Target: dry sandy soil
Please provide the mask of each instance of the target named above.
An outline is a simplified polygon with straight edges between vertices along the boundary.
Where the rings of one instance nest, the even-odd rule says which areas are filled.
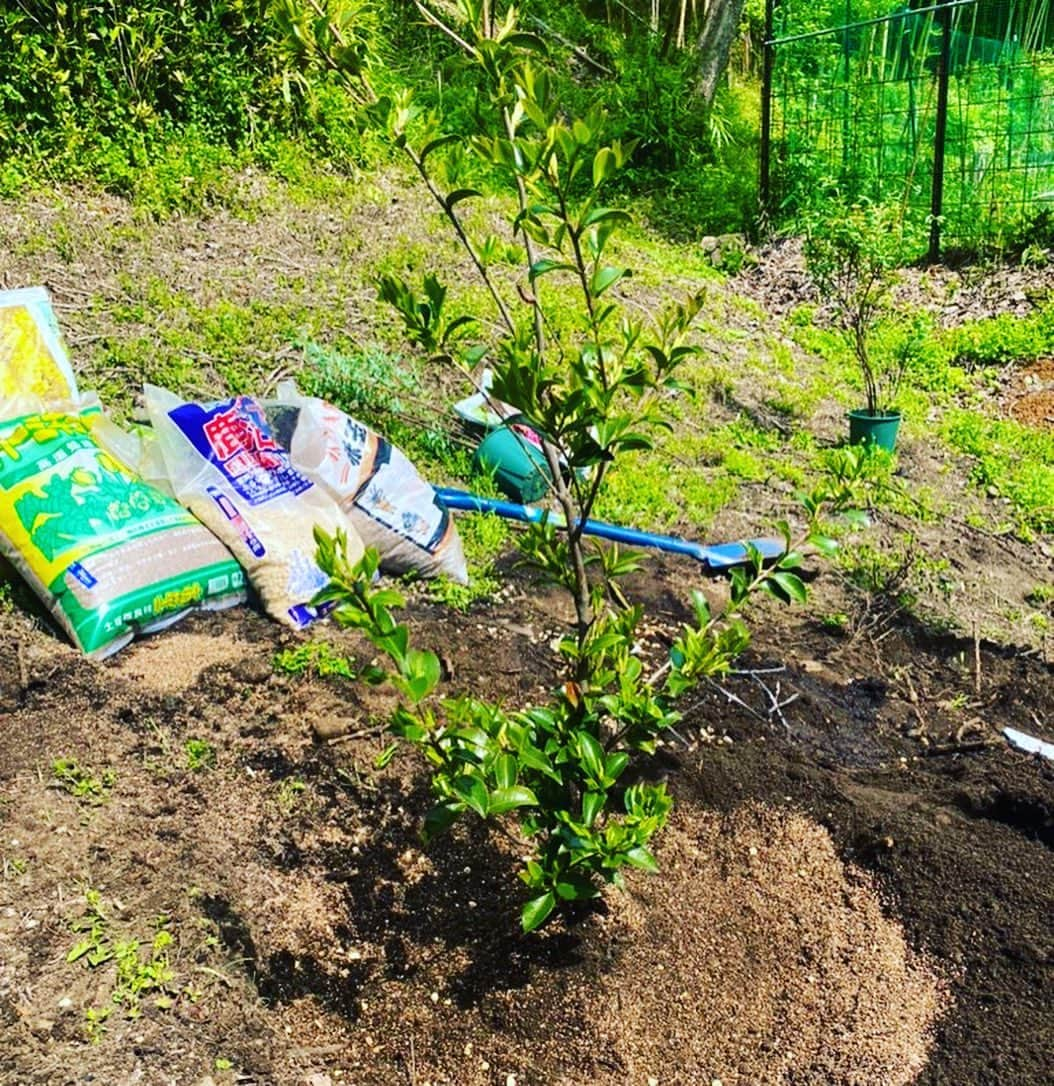
[[[1054,676],[1046,647],[943,634],[887,601],[855,595],[830,569],[816,565],[810,613],[761,608],[744,671],[688,701],[678,733],[641,772],[665,777],[678,803],[658,850],[661,874],[634,879],[628,892],[527,939],[518,934],[515,855],[482,824],[468,824],[425,851],[416,832],[428,803],[427,780],[409,751],[378,771],[384,698],[344,680],[276,671],[275,654],[299,641],[251,608],[195,617],[100,664],[87,663],[62,641],[18,586],[0,624],[0,1084],[102,1083],[294,1086],[425,1084],[736,1086],[1043,1086],[1054,1068],[1054,763],[1010,750],[999,730],[1008,725],[1054,740]],[[440,650],[448,666],[444,691],[479,689],[521,705],[557,678],[551,642],[570,616],[508,563],[504,595],[460,615],[417,596],[407,610],[416,643]],[[1049,552],[951,520],[919,527],[919,546],[948,557],[982,617],[1052,574]],[[144,992],[137,1015],[112,1002],[117,966],[67,960],[94,900],[101,945],[139,940],[143,959],[158,929],[171,934],[165,992]],[[195,270],[200,291],[251,290],[260,268],[245,256],[267,222],[217,232],[231,250],[212,253],[210,271],[185,246],[202,224],[172,223],[152,236],[153,251]],[[628,586],[652,615],[648,648],[660,653],[676,628],[699,570],[686,560],[658,558]],[[48,278],[78,337],[93,336],[99,303],[80,302],[51,252],[20,249],[4,277]],[[900,469],[911,482],[953,489],[963,483],[928,447],[908,443]],[[75,798],[57,784],[51,766],[60,757],[114,781],[104,803]],[[714,530],[734,536],[778,506],[779,496],[746,492]],[[82,253],[106,293],[119,263],[155,259],[143,248],[121,257],[102,241]],[[307,224],[274,235],[282,262],[322,260]],[[89,238],[111,239],[126,210],[91,207]],[[327,627],[313,634],[364,663],[356,637]],[[189,768],[186,740],[206,740],[217,753],[214,766]],[[8,238],[33,234],[33,208],[5,220]],[[886,516],[872,529],[878,541],[904,526]],[[87,1011],[110,1010],[90,1038]],[[375,212],[383,234],[392,213]]]

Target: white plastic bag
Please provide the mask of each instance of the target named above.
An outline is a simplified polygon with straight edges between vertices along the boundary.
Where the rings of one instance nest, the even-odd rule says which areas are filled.
[[[292,465],[288,453],[275,439],[260,403],[245,395],[210,404],[187,403],[168,391],[149,385],[145,389],[146,403],[172,493],[233,551],[270,616],[297,629],[304,627],[320,615],[310,601],[329,580],[316,564],[313,531],[316,526],[332,535],[340,528],[348,535],[348,559],[355,563],[364,551],[357,532],[333,498]]]
[[[400,450],[370,428],[321,399],[301,395],[292,381],[281,383],[276,399],[265,404],[268,416],[281,443],[289,450],[295,469],[324,487],[337,501],[350,518],[365,546],[375,547],[381,557],[381,570],[395,575],[413,571],[427,578],[444,574],[459,583],[468,584],[465,556],[453,519],[439,497]]]

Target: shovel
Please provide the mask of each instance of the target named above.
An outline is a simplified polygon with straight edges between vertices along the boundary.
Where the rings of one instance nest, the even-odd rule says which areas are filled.
[[[783,541],[770,538],[760,538],[742,542],[733,542],[708,545],[671,536],[647,532],[587,518],[582,529],[586,534],[638,547],[646,547],[688,556],[699,562],[710,572],[715,573],[749,563],[750,547],[754,548],[767,560],[776,559],[785,553]],[[436,493],[448,508],[456,510],[489,513],[528,523],[539,523],[546,519],[556,527],[566,527],[565,519],[542,508],[479,496],[453,488],[435,487]]]

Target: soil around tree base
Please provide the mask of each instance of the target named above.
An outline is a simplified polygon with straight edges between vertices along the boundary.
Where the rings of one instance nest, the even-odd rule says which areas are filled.
[[[879,639],[837,633],[776,609],[761,623],[745,674],[689,703],[678,733],[646,771],[664,776],[677,800],[674,822],[658,844],[661,874],[634,878],[629,893],[530,939],[518,935],[514,849],[475,823],[423,850],[416,832],[429,801],[419,764],[405,752],[382,771],[373,766],[386,741],[370,725],[384,706],[375,693],[344,682],[276,672],[274,654],[297,640],[249,610],[200,616],[101,665],[87,663],[20,611],[0,615],[0,857],[0,1084],[104,1083],[331,1084],[694,1084],[1044,1084],[1054,1063],[1050,903],[1054,898],[1054,766],[1008,749],[997,732],[1003,722],[1052,738],[1035,723],[1054,718],[1051,669],[1034,655],[979,644],[980,673],[970,667],[973,645],[901,621]],[[416,643],[443,647],[451,690],[486,683],[514,705],[555,681],[558,602],[517,581],[513,600],[463,617],[422,602],[410,608]],[[67,961],[90,888],[99,894],[111,940],[139,939],[142,958],[160,923],[173,936],[166,999],[144,993],[139,1018],[113,1002],[115,965]],[[659,653],[682,616],[683,567],[663,560],[633,590],[656,618],[644,650]],[[61,756],[116,779],[106,802],[81,802],[56,785],[50,765]],[[216,766],[193,772],[185,748],[196,737],[216,750]],[[324,627],[317,633],[354,658],[364,650],[352,635]],[[90,1008],[111,1010],[93,1044],[85,1034]],[[312,727],[321,720],[353,737],[319,742]],[[776,715],[760,684],[778,682],[784,708]],[[899,676],[910,661],[914,706]],[[985,722],[963,726],[964,704]]]

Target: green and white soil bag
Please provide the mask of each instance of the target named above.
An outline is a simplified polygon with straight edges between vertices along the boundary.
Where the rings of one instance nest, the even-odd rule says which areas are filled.
[[[376,549],[381,557],[381,569],[388,574],[417,573],[427,578],[443,574],[462,584],[469,583],[463,548],[453,520],[445,505],[402,452],[370,428],[321,399],[301,395],[292,381],[280,384],[276,400],[266,402],[267,413],[281,443],[289,450],[294,468],[325,488],[337,501],[350,518],[365,545]]]
[[[355,529],[332,496],[293,466],[287,451],[276,440],[259,402],[245,395],[207,404],[187,403],[168,391],[149,385],[145,389],[146,403],[167,482],[173,494],[230,548],[240,562],[267,612],[275,619],[299,630],[320,616],[311,600],[329,581],[316,563],[313,531],[316,526],[331,535],[341,528],[348,536],[348,560],[356,562],[365,549]]]
[[[140,478],[98,441],[94,430],[105,422],[96,399],[87,396],[79,405],[58,405],[0,422],[0,549],[36,592],[78,647],[98,659],[119,650],[137,634],[149,633],[169,625],[194,608],[222,608],[245,599],[243,572],[224,546],[173,499]]]

